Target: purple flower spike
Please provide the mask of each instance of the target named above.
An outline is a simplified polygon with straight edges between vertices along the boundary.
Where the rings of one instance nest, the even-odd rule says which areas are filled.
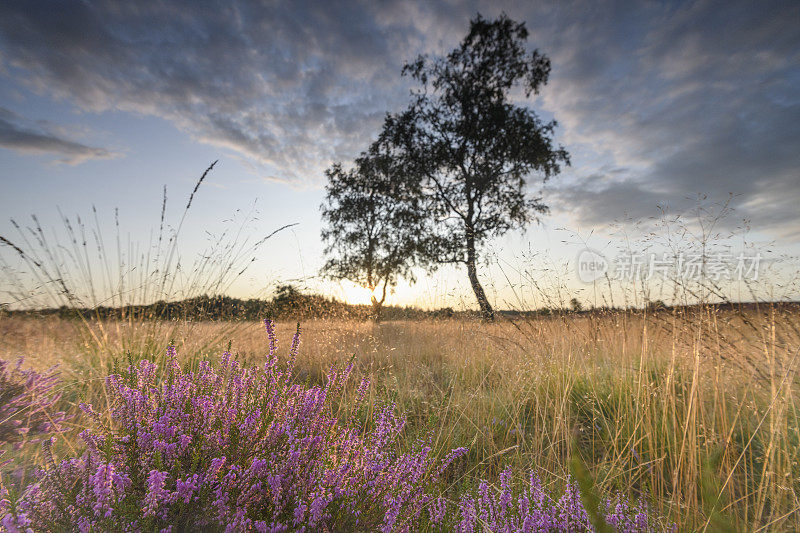
[[[372,431],[364,431],[355,419],[344,423],[336,415],[344,390],[354,364],[332,368],[324,385],[306,387],[289,379],[300,341],[299,328],[292,341],[288,368],[278,366],[274,323],[265,320],[270,346],[267,364],[259,368],[243,368],[226,352],[217,365],[202,361],[196,371],[181,371],[172,347],[166,352],[170,373],[159,372],[155,364],[146,360],[105,381],[111,404],[112,427],[88,404],[80,406],[94,426],[80,434],[88,448],[83,456],[50,463],[18,501],[12,513],[3,511],[5,521],[18,528],[102,531],[126,526],[130,530],[308,531],[342,529],[402,531],[423,520],[446,520],[446,501],[433,491],[448,465],[467,452],[459,447],[438,461],[427,444],[403,453],[398,442],[406,422],[393,405],[379,409]],[[357,402],[363,400],[370,382],[363,380],[356,392]]]

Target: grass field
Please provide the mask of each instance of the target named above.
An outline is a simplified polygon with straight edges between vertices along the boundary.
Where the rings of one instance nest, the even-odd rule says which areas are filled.
[[[301,379],[320,383],[331,365],[355,356],[357,377],[370,376],[369,408],[395,401],[410,421],[403,437],[410,442],[433,427],[435,448],[438,453],[463,445],[471,451],[450,482],[467,486],[482,476],[493,480],[504,466],[511,465],[521,477],[532,467],[538,470],[545,484],[555,489],[563,485],[570,472],[570,455],[577,449],[601,492],[621,491],[632,496],[648,498],[657,511],[685,530],[800,530],[800,380],[797,375],[800,344],[800,311],[786,304],[738,311],[712,308],[568,314],[492,324],[462,320],[388,322],[380,323],[328,320],[305,321],[297,366]],[[246,365],[263,363],[267,347],[262,324],[246,322],[118,321],[86,322],[50,318],[0,317],[0,359],[23,357],[37,369],[59,363],[64,385],[63,405],[75,412],[78,400],[89,400],[102,412],[105,402],[102,379],[110,372],[112,359],[128,353],[158,360],[173,341],[183,362],[217,358],[227,346]],[[78,415],[71,424],[75,431],[64,436],[60,450],[81,447],[75,435],[85,421]],[[284,354],[296,324],[278,323]],[[30,465],[40,460],[37,456],[25,456]]]

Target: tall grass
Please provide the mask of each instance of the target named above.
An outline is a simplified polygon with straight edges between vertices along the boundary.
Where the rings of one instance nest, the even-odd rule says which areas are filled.
[[[69,218],[59,209],[60,227],[45,228],[34,213],[27,225],[10,220],[16,234],[0,236],[0,304],[10,309],[60,308],[74,319],[60,322],[58,332],[51,332],[53,338],[71,338],[70,344],[61,346],[46,358],[55,356],[64,366],[62,376],[70,384],[72,394],[84,396],[87,401],[98,402],[94,381],[102,380],[109,374],[113,360],[131,354],[135,357],[159,359],[165,345],[195,339],[187,353],[196,360],[205,354],[220,350],[241,326],[236,321],[225,322],[211,335],[198,336],[194,334],[196,323],[188,317],[198,309],[188,309],[179,317],[167,313],[166,307],[146,307],[149,303],[182,301],[203,296],[225,295],[247,270],[271,236],[290,225],[260,236],[252,227],[258,215],[255,209],[233,216],[220,234],[209,236],[206,248],[190,255],[181,244],[186,225],[190,225],[192,205],[203,183],[216,164],[216,160],[199,177],[184,206],[173,216],[168,207],[167,188],[163,189],[160,216],[147,243],[133,241],[121,225],[119,210],[114,208],[113,221],[105,221],[94,206],[89,221],[79,215]],[[103,320],[110,308],[116,320]]]
[[[392,401],[409,416],[405,438],[409,445],[435,425],[434,447],[439,453],[464,445],[471,453],[449,482],[468,487],[481,477],[495,479],[508,464],[520,475],[535,467],[548,489],[558,491],[565,487],[576,449],[600,492],[651,498],[656,511],[689,530],[728,524],[738,530],[783,530],[800,528],[800,468],[798,464],[798,351],[800,340],[796,325],[800,311],[796,306],[774,306],[766,310],[750,311],[745,317],[755,329],[743,328],[738,313],[711,309],[655,313],[633,311],[542,317],[513,325],[460,321],[369,323],[327,320],[305,322],[303,355],[295,364],[301,380],[320,384],[331,364],[355,356],[356,372],[373,383],[366,401],[367,410]],[[263,330],[251,323],[236,336],[232,349],[244,364],[264,361]],[[225,324],[197,324],[187,346],[220,333]],[[26,319],[6,319],[6,328],[24,328]],[[61,320],[50,318],[47,330],[58,330]],[[28,350],[35,350],[36,338],[25,334]],[[46,334],[40,336],[45,351],[52,348]],[[67,335],[57,342],[71,343]]]
[[[703,529],[720,515],[738,530],[795,529],[800,526],[798,468],[797,354],[800,347],[797,307],[775,307],[759,313],[752,311],[746,317],[763,335],[742,326],[736,313],[696,310],[690,319],[675,313],[626,312],[536,319],[522,324],[524,335],[511,325],[491,325],[456,322],[387,324],[379,328],[327,322],[306,324],[307,337],[319,354],[299,364],[311,377],[316,376],[337,356],[330,341],[347,338],[361,368],[376,386],[373,401],[395,400],[409,415],[409,424],[422,430],[433,421],[439,429],[437,443],[443,449],[464,445],[472,451],[467,479],[478,475],[496,476],[510,462],[521,472],[532,466],[549,473],[549,484],[564,484],[569,473],[573,442],[602,491],[654,497],[659,512],[673,517],[684,529]],[[239,352],[256,357],[257,351],[239,343]]]

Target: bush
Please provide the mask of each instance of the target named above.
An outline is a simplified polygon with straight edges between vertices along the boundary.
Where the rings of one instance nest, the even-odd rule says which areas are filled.
[[[516,491],[512,486],[512,473],[509,467],[500,474],[499,491],[483,480],[479,483],[477,494],[463,494],[458,503],[457,521],[452,524],[452,529],[460,533],[478,533],[486,530],[496,532],[564,532],[593,531],[590,518],[584,507],[577,484],[568,481],[564,494],[556,500],[544,490],[537,475],[531,471],[527,484]],[[606,499],[603,514],[606,523],[618,531],[629,532],[648,532],[662,530],[661,525],[649,513],[645,503],[634,505],[622,496]]]
[[[51,457],[38,482],[13,504],[3,523],[9,529],[30,527],[37,530],[126,531],[240,530],[271,531],[304,530],[407,530],[419,519],[432,499],[427,490],[463,450],[455,450],[443,461],[436,461],[429,445],[420,442],[411,453],[395,452],[396,440],[405,422],[390,405],[377,414],[371,431],[362,430],[351,415],[344,421],[333,411],[353,366],[330,369],[325,386],[304,387],[291,377],[300,336],[294,337],[287,366],[280,369],[275,351],[276,342],[272,324],[267,321],[270,343],[268,361],[262,369],[244,369],[225,352],[218,369],[203,361],[197,371],[181,371],[171,348],[168,366],[159,380],[159,368],[145,360],[106,380],[113,406],[114,427],[103,427],[100,415],[87,405],[81,407],[95,422],[96,428],[81,433],[88,450],[83,456],[56,463]],[[368,381],[362,381],[352,407],[356,409],[368,387]]]
[[[21,369],[24,361],[21,357],[15,364],[0,359],[0,466],[8,463],[1,460],[8,444],[18,448],[27,443],[36,442],[45,435],[58,430],[65,419],[64,413],[55,411],[54,406],[61,396],[53,390],[59,378],[53,368],[43,373]]]
[[[55,410],[54,406],[61,396],[53,390],[58,380],[53,368],[43,373],[22,369],[24,359],[20,358],[15,365],[0,359],[0,469],[12,461],[3,459],[9,445],[19,449],[27,443],[36,442],[51,432],[60,431],[61,425],[66,418],[64,413]],[[10,504],[9,491],[0,472],[0,517]]]

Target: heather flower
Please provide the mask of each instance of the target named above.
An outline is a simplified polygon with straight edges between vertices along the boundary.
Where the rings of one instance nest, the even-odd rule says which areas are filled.
[[[589,517],[583,506],[577,484],[568,479],[568,481],[565,492],[557,504],[559,515],[559,521],[568,530],[577,529],[589,523]]]
[[[429,512],[430,520],[433,525],[441,525],[446,515],[447,507],[447,501],[442,497],[438,497],[429,507]]]
[[[193,474],[187,479],[178,479],[176,483],[176,490],[179,501],[180,499],[184,503],[189,503],[195,496],[195,494],[200,485],[200,474]]]
[[[453,462],[462,457],[468,453],[468,449],[464,447],[460,447],[452,450],[448,453],[442,461],[438,474],[441,475],[448,466]]]
[[[94,500],[92,507],[97,517],[101,517],[110,518],[112,513],[110,502],[114,477],[114,468],[113,464],[101,464],[97,469],[94,475],[89,478],[94,495]]]
[[[459,502],[459,509],[460,521],[458,522],[456,530],[460,533],[472,533],[475,531],[477,519],[477,514],[475,508],[474,499],[467,494],[463,494]]]
[[[407,531],[430,516],[431,506],[438,521],[445,521],[445,503],[435,491],[437,481],[449,464],[467,451],[457,448],[438,461],[429,444],[422,443],[409,452],[401,452],[397,441],[406,421],[391,405],[380,410],[367,432],[353,418],[342,422],[335,413],[343,389],[353,369],[352,363],[340,369],[332,367],[323,386],[305,386],[294,381],[290,371],[299,346],[299,330],[291,342],[288,367],[278,365],[274,324],[266,322],[270,360],[261,368],[243,368],[228,351],[217,365],[202,361],[194,371],[181,371],[173,347],[168,348],[166,377],[152,361],[141,361],[106,379],[112,423],[105,426],[89,404],[81,407],[95,425],[81,434],[87,445],[84,455],[48,463],[34,484],[5,513],[6,528],[28,526],[43,530],[146,530],[305,531],[356,528],[362,530]],[[367,381],[357,390],[358,402],[365,396]]]
[[[563,532],[594,531],[582,502],[577,485],[571,482],[567,483],[564,493],[557,499],[545,493],[535,473],[531,472],[529,483],[516,492],[512,484],[512,471],[507,467],[501,474],[498,487],[494,487],[485,480],[481,481],[476,492],[462,494],[452,515],[453,529],[459,533],[476,533],[487,529],[494,532]],[[624,497],[618,496],[605,502],[605,521],[616,530],[625,533],[648,533],[660,530],[656,520],[649,513],[644,502],[633,506]],[[446,514],[437,508],[436,514]]]
[[[3,447],[9,444],[19,447],[26,443],[36,442],[49,433],[60,431],[61,424],[65,421],[65,414],[54,407],[61,395],[53,390],[59,379],[54,367],[42,373],[21,368],[24,361],[21,357],[15,364],[0,359],[0,466],[3,466],[2,457],[5,451]]]
[[[144,517],[152,516],[164,502],[168,498],[168,493],[164,487],[168,474],[167,472],[163,472],[156,470],[151,470],[147,479],[147,493],[144,499]]]

